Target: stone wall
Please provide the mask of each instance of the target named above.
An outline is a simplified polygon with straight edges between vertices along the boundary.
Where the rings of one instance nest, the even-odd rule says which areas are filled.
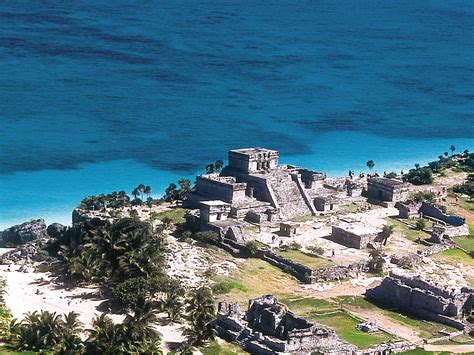
[[[435,218],[453,226],[461,226],[465,224],[465,218],[461,216],[451,215],[446,214],[442,212],[440,208],[434,205],[423,202],[419,210],[419,212],[427,216]]]
[[[331,240],[342,245],[346,246],[350,248],[354,248],[358,249],[365,248],[371,242],[375,240],[378,234],[376,233],[359,233],[350,230],[350,227],[332,226]]]
[[[367,290],[366,296],[387,303],[392,304],[411,313],[415,313],[425,318],[430,319],[458,328],[464,328],[461,321],[464,315],[470,314],[472,306],[472,293],[465,290],[448,290],[436,285],[434,285],[418,277],[409,277],[398,275],[391,273],[390,276],[385,278],[380,285],[374,288]]]
[[[273,295],[267,295],[249,301],[249,305],[246,313],[242,314],[237,304],[228,304],[224,302],[219,303],[217,316],[213,324],[219,336],[237,343],[247,350],[254,354],[296,353],[307,354],[314,352],[325,354],[335,353],[342,354],[352,354],[358,348],[339,339],[332,329],[317,325],[303,318],[295,316],[284,304],[279,303]]]
[[[311,283],[326,281],[332,281],[345,279],[351,277],[356,277],[358,273],[369,271],[368,270],[367,262],[359,262],[344,266],[336,266],[324,268],[316,269],[312,271],[311,278]]]

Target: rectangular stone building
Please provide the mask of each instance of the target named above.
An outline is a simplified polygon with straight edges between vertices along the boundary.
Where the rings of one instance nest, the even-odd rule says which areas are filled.
[[[352,223],[342,223],[337,226],[332,226],[331,240],[337,243],[345,246],[351,248],[361,249],[366,247],[371,242],[375,241],[379,235],[381,231],[381,229],[368,225],[358,222],[354,222]]]
[[[382,202],[390,202],[405,201],[408,197],[408,188],[404,182],[394,179],[375,177],[377,178],[369,178],[367,181],[367,198],[375,200]]]

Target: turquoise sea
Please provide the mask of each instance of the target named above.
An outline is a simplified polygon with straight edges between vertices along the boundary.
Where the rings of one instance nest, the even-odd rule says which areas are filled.
[[[474,1],[324,1],[209,1],[103,2],[79,0],[74,2],[52,1],[3,1],[0,7],[0,229],[33,218],[43,217],[49,222],[69,222],[72,209],[85,195],[131,188],[142,182],[151,185],[157,197],[169,183],[181,177],[193,177],[207,162],[226,158],[227,149],[252,146],[262,146],[280,150],[282,162],[294,163],[336,175],[363,170],[368,159],[374,159],[377,171],[406,169],[414,164],[433,160],[454,144],[459,150],[474,149]]]

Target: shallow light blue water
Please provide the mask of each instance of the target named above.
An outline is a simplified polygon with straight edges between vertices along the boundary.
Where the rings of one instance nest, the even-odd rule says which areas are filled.
[[[474,3],[470,1],[440,1],[360,1],[348,3],[329,1],[287,2],[166,2],[135,5],[97,3],[92,1],[60,2],[12,2],[0,4],[0,229],[29,218],[44,217],[49,221],[69,221],[71,211],[84,195],[131,188],[141,182],[152,185],[157,194],[171,181],[181,176],[191,176],[209,161],[225,157],[228,149],[256,145],[279,149],[283,160],[336,174],[345,173],[348,169],[361,170],[368,159],[374,159],[378,171],[399,169],[436,158],[453,144],[461,150],[474,150]]]

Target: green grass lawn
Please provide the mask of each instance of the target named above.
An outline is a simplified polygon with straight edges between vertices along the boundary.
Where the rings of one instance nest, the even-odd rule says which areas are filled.
[[[174,225],[186,222],[184,217],[186,212],[186,209],[182,208],[174,208],[162,212],[154,213],[152,214],[152,218],[155,219],[162,221],[165,218],[170,218],[172,224],[173,223]]]
[[[429,234],[425,232],[412,228],[409,226],[395,219],[391,218],[387,218],[386,221],[387,220],[389,224],[394,226],[394,232],[403,234],[406,238],[412,241],[416,241],[418,238],[425,239],[429,237]],[[428,226],[430,222],[427,222]],[[415,224],[415,222],[412,223]]]
[[[216,341],[212,341],[205,347],[198,349],[205,355],[222,355],[245,354],[249,354],[246,352],[241,348],[237,345],[232,343],[226,342],[219,343]]]
[[[470,235],[472,236],[455,237],[454,236],[453,241],[459,246],[469,252],[470,251],[474,251],[474,235]]]
[[[261,296],[267,294],[272,294],[278,297],[290,293],[299,291],[299,283],[297,279],[264,261],[256,258],[249,258],[239,265],[239,269],[228,277],[216,276],[214,279],[218,284],[224,282],[223,292],[216,299],[238,302],[245,308],[249,299]]]
[[[454,328],[438,323],[425,321],[413,315],[406,314],[402,314],[397,310],[393,309],[389,309],[382,305],[378,305],[368,301],[368,300],[361,296],[341,296],[334,299],[334,300],[342,305],[348,305],[363,309],[377,310],[394,321],[409,327],[416,331],[420,337],[427,339],[440,336],[438,333],[439,330],[444,329],[451,332],[455,331]]]
[[[385,332],[367,333],[357,330],[357,325],[363,321],[353,316],[349,313],[340,309],[337,300],[328,300],[302,297],[286,296],[282,296],[279,300],[290,308],[291,311],[300,316],[302,316],[315,322],[334,329],[340,338],[361,348],[366,348],[395,339],[393,336]]]
[[[322,215],[317,215],[315,216],[311,215],[307,215],[305,216],[297,217],[289,219],[291,220],[289,221],[296,222],[305,222],[314,220],[322,218],[324,218],[324,216]]]
[[[329,260],[316,256],[311,255],[297,250],[289,250],[287,251],[277,251],[278,254],[284,257],[289,259],[300,263],[310,268],[314,269],[326,267],[335,265],[333,261]]]
[[[470,211],[474,211],[474,200],[468,199],[470,198],[463,197],[461,198],[460,198],[458,202],[461,207],[466,210]]]
[[[362,321],[343,311],[340,311],[336,313],[320,315],[312,315],[310,318],[316,322],[327,326],[335,330],[338,336],[342,339],[362,349],[368,348],[374,345],[390,341],[397,340],[391,335],[382,331],[373,333],[368,333],[357,330],[357,325]]]
[[[38,353],[36,353],[32,351],[19,351],[13,350],[10,346],[6,345],[0,345],[0,354],[3,355],[15,355],[19,354],[24,355],[34,355]],[[45,352],[41,354],[43,354],[48,355],[53,353],[51,353]]]
[[[357,213],[358,211],[358,205],[354,203],[349,204],[343,205],[342,204],[341,209],[349,213]]]
[[[470,255],[459,249],[449,249],[451,250],[446,250],[439,253],[435,255],[431,256],[434,260],[437,260],[452,264],[456,264],[461,263],[465,265],[472,266],[474,266],[474,258]]]
[[[417,349],[407,351],[399,354],[414,355],[423,355],[427,354],[436,355],[449,355],[453,353],[447,352],[434,352],[425,350],[421,348],[415,348]]]

